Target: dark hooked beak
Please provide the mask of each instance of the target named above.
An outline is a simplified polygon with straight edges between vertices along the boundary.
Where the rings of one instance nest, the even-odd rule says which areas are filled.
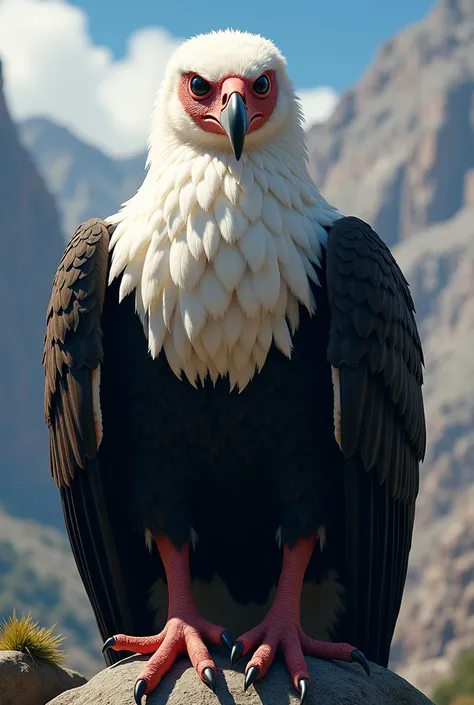
[[[249,126],[249,115],[242,96],[239,92],[233,92],[230,96],[225,108],[220,112],[220,123],[227,134],[229,138],[235,158],[239,160],[242,153],[245,139]]]

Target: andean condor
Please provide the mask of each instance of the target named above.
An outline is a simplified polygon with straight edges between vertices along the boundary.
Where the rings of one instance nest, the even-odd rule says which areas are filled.
[[[105,643],[107,664],[130,651],[152,655],[134,687],[136,702],[156,687],[177,656],[187,652],[201,680],[216,689],[215,665],[206,646],[222,644],[232,650],[232,660],[250,653],[244,687],[264,676],[278,650],[283,651],[291,680],[304,699],[309,681],[304,655],[358,662],[368,670],[366,658],[386,666],[405,581],[425,437],[422,383],[423,357],[408,284],[387,247],[369,225],[356,217],[345,217],[324,199],[309,176],[302,112],[279,49],[261,36],[227,30],[199,36],[182,43],[169,62],[152,121],[146,177],[137,193],[106,221],[92,219],[81,225],[70,240],[56,273],[48,312],[44,351],[46,419],[49,426],[51,471],[60,492],[70,544]]]

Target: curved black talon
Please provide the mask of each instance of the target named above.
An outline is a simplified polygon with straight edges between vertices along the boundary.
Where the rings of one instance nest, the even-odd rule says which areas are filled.
[[[242,643],[243,642],[236,641],[238,642],[235,642],[232,648],[230,660],[231,661],[231,665],[235,664],[240,658],[242,655],[244,647]]]
[[[115,645],[116,641],[115,637],[112,636],[106,640],[102,647],[102,653],[103,653],[109,648],[110,648]]]
[[[257,679],[259,674],[259,670],[256,666],[252,666],[247,673],[245,678],[244,687],[244,693]]]
[[[299,683],[300,697],[300,705],[302,705],[304,702],[306,698],[309,691],[309,681],[306,679],[300,679]]]
[[[225,647],[230,651],[232,651],[234,644],[233,640],[229,632],[225,631],[220,635],[220,640],[224,647]]]
[[[147,686],[145,679],[141,679],[136,682],[134,690],[134,698],[136,705],[141,705],[141,701],[145,693]]]
[[[357,649],[352,650],[352,660],[360,664],[363,668],[367,675],[370,676],[370,667],[369,663],[363,653]]]
[[[214,671],[209,667],[204,669],[202,676],[204,682],[215,694],[216,690],[216,679]]]

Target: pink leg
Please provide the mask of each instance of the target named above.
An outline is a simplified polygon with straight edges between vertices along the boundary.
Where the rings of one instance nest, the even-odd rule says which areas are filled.
[[[131,651],[142,654],[153,654],[135,683],[135,702],[140,705],[142,697],[155,689],[165,674],[172,666],[179,656],[187,653],[201,680],[215,692],[216,686],[216,667],[203,640],[211,644],[232,647],[232,638],[222,627],[214,625],[201,617],[195,604],[192,594],[189,567],[189,546],[185,545],[179,552],[166,536],[159,536],[155,540],[163,562],[167,578],[169,599],[167,623],[161,633],[155,636],[137,637],[120,634],[115,635],[105,642],[103,649],[111,648],[117,651]]]
[[[300,539],[292,550],[285,544],[283,552],[283,565],[274,601],[266,617],[258,626],[238,638],[233,648],[231,658],[233,662],[256,647],[256,650],[246,667],[245,690],[253,683],[264,676],[274,659],[277,650],[281,648],[295,688],[299,690],[301,702],[305,699],[309,684],[309,675],[304,655],[328,659],[336,659],[349,662],[356,661],[360,663],[369,675],[369,665],[362,653],[349,644],[317,641],[304,634],[300,622],[300,597],[305,573],[316,543],[316,537]]]

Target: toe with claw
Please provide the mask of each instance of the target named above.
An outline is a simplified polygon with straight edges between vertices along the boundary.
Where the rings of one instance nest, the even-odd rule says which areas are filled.
[[[306,699],[309,689],[309,680],[307,679],[300,679],[299,683],[300,699],[300,704],[303,705]]]
[[[359,663],[362,667],[368,676],[370,676],[370,666],[368,661],[362,652],[355,648],[352,652],[352,661]]]
[[[151,654],[150,659],[145,665],[135,684],[134,695],[136,705],[141,705],[141,701],[144,695],[153,691],[180,655],[187,653],[198,675],[205,685],[215,692],[217,685],[215,665],[204,642],[211,644],[223,646],[230,650],[233,646],[233,642],[228,632],[208,622],[196,614],[191,614],[185,619],[174,617],[169,619],[163,631],[156,636],[134,637],[121,634],[112,636],[104,642],[103,650],[112,649],[116,651],[129,651],[141,654]]]
[[[285,661],[293,683],[300,694],[300,702],[304,702],[308,695],[310,682],[305,656],[349,662],[356,662],[362,666],[367,674],[371,675],[368,661],[359,650],[348,644],[319,641],[306,636],[297,621],[283,618],[270,613],[266,619],[255,629],[239,637],[234,646],[231,658],[234,662],[239,657],[255,650],[246,667],[246,673],[244,685],[244,691],[258,680],[264,677],[272,663],[278,650],[283,651]]]
[[[216,690],[216,677],[214,672],[210,667],[203,669],[202,678],[203,681],[215,694]]]
[[[230,634],[226,631],[223,631],[220,637],[220,640],[223,646],[225,647],[231,652],[233,651],[234,643]]]
[[[238,641],[236,642],[235,642],[232,648],[231,653],[230,660],[232,665],[233,665],[239,660],[242,655],[244,647],[242,643]]]
[[[259,670],[256,666],[251,666],[246,672],[244,684],[244,692],[258,679],[259,675]]]
[[[146,692],[147,686],[147,682],[143,679],[138,679],[135,685],[134,692],[134,698],[136,705],[141,705],[142,699]]]
[[[106,640],[102,647],[102,653],[104,654],[106,650],[113,647],[115,644],[115,637],[112,636]]]

